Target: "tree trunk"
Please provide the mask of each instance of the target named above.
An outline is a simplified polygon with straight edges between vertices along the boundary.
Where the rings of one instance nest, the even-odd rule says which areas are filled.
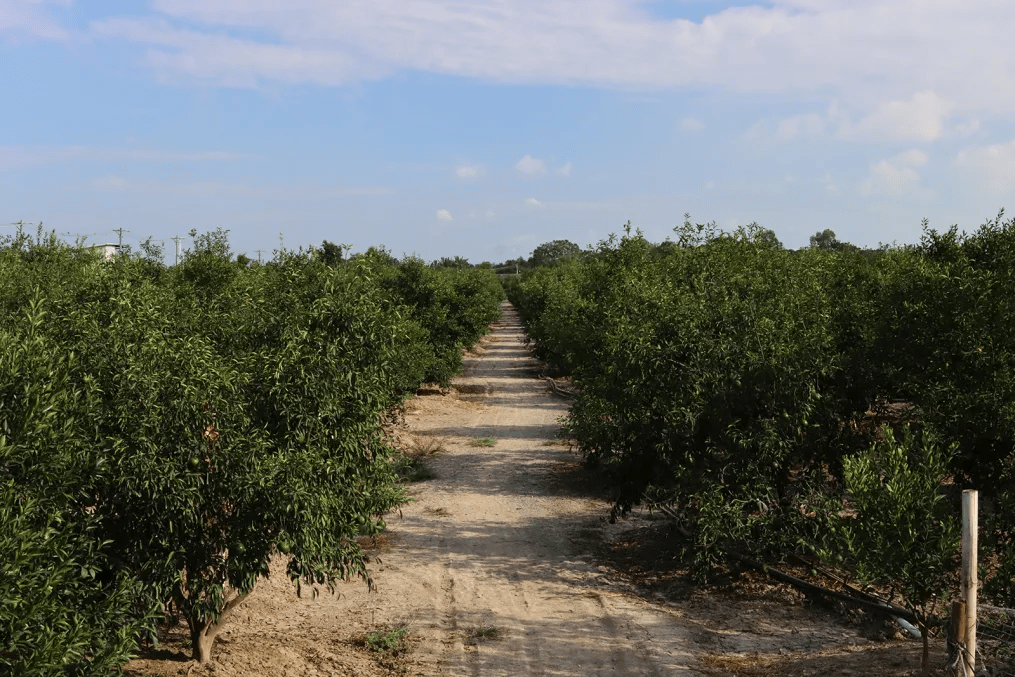
[[[921,675],[926,677],[930,674],[929,653],[929,630],[927,624],[921,621],[918,625],[921,633],[923,645],[921,664]]]
[[[217,635],[222,628],[227,617],[247,596],[250,592],[238,594],[225,605],[217,621],[207,621],[194,618],[188,615],[188,623],[190,630],[192,646],[192,658],[203,664],[207,664],[211,662],[212,649]]]
[[[196,621],[191,626],[192,656],[193,660],[197,660],[202,664],[206,664],[210,663],[213,644],[217,634],[218,625],[213,623],[203,623]]]

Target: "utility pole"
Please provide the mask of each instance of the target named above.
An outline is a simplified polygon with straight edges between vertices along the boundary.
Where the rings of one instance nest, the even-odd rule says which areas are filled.
[[[119,238],[118,245],[118,253],[122,248],[122,236],[124,232],[131,232],[121,228],[118,229],[113,229],[113,233],[114,232],[118,233]]]
[[[176,245],[175,254],[175,261],[174,265],[178,265],[179,257],[179,243],[183,236],[176,236],[169,239],[173,239]]]
[[[255,250],[258,255],[258,263],[261,264],[261,254],[263,250],[257,249],[259,250]]]

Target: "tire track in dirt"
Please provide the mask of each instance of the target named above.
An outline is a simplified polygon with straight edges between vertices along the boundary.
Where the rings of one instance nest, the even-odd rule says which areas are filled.
[[[415,502],[403,510],[403,520],[388,519],[392,536],[391,551],[383,555],[387,568],[376,575],[380,597],[412,606],[413,588],[438,580],[442,595],[431,597],[432,607],[416,597],[416,619],[430,618],[429,627],[419,622],[417,655],[442,675],[662,675],[691,674],[690,631],[673,612],[639,599],[603,589],[592,564],[572,542],[572,534],[605,513],[608,504],[556,486],[555,466],[575,463],[574,455],[554,440],[567,402],[551,395],[545,383],[535,378],[535,363],[523,343],[524,335],[515,310],[505,303],[504,317],[454,382],[459,398],[453,406],[437,397],[421,397],[407,424],[412,434],[444,440],[445,453],[430,461],[437,479],[416,485]],[[470,441],[485,438],[497,440],[492,447],[471,446]]]

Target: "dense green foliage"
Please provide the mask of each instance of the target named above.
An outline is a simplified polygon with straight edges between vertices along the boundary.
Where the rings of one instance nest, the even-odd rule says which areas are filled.
[[[647,494],[675,502],[697,533],[697,572],[703,577],[721,557],[720,546],[781,553],[794,548],[826,551],[835,541],[846,565],[860,570],[861,537],[843,547],[838,512],[858,500],[847,487],[866,487],[868,506],[887,485],[876,477],[885,466],[857,465],[876,443],[878,410],[900,400],[889,420],[913,419],[906,445],[918,466],[913,473],[936,473],[938,460],[916,454],[934,439],[954,451],[948,460],[949,491],[977,487],[987,501],[1014,507],[1011,469],[1015,429],[1015,335],[1009,329],[1015,320],[1015,224],[997,218],[970,236],[926,230],[920,245],[864,251],[852,246],[830,246],[834,233],[805,251],[787,251],[756,224],[725,235],[708,226],[683,224],[676,241],[655,245],[632,233],[600,243],[596,251],[510,279],[507,293],[522,315],[539,356],[551,368],[571,375],[579,393],[566,424],[589,462],[606,467],[616,482],[615,511],[623,514]],[[999,549],[1015,530],[1015,510],[997,510],[989,520]],[[911,551],[914,562],[945,561],[949,552],[939,539],[924,539]],[[909,498],[918,518],[930,525],[941,518],[924,510],[923,495]],[[864,533],[861,523],[877,516],[872,509],[853,519],[854,533]],[[956,511],[960,502],[954,494],[942,509]],[[932,594],[928,589],[912,588],[915,598]]]
[[[340,251],[280,252],[266,265],[232,259],[224,230],[194,236],[194,246],[175,268],[127,253],[105,263],[92,253],[48,240],[19,238],[0,249],[0,551],[4,564],[0,578],[0,671],[26,675],[103,674],[126,659],[169,607],[189,621],[196,658],[206,660],[224,616],[267,573],[273,552],[290,554],[289,574],[295,581],[318,586],[353,577],[370,580],[357,538],[384,530],[384,515],[405,500],[380,427],[385,414],[429,379],[446,384],[460,366],[463,353],[498,315],[502,291],[493,272],[470,269],[437,269],[375,255],[343,259]]]
[[[79,442],[91,433],[90,413],[95,409],[97,393],[84,392],[73,382],[72,375],[80,366],[75,354],[60,353],[42,330],[48,319],[39,300],[33,300],[23,311],[18,327],[0,326],[0,483],[0,638],[0,670],[10,675],[103,674],[124,661],[136,645],[136,636],[152,619],[144,613],[135,613],[142,592],[133,573],[111,567],[94,507],[93,485],[109,476],[107,450],[100,445],[84,446]]]
[[[839,517],[839,529],[843,542],[839,550],[850,554],[855,562],[855,571],[859,581],[890,586],[898,584],[902,600],[916,610],[924,646],[922,665],[924,674],[929,674],[929,630],[930,606],[948,592],[948,586],[957,568],[960,549],[960,525],[953,508],[947,504],[942,484],[948,473],[948,453],[940,448],[930,434],[926,434],[918,441],[905,426],[899,439],[888,426],[884,426],[881,441],[862,453],[844,458],[844,478],[856,511],[855,517]]]
[[[499,316],[499,302],[504,299],[504,291],[497,277],[488,270],[450,266],[428,266],[418,258],[406,258],[396,266],[384,266],[375,272],[381,285],[395,298],[408,305],[411,318],[428,330],[427,343],[432,349],[424,375],[424,380],[446,386],[462,366],[461,347],[471,345],[486,331],[489,324]]]
[[[581,251],[579,246],[567,240],[554,240],[554,241],[542,244],[534,249],[528,261],[528,265],[537,267],[548,266],[552,266],[560,262],[579,256]]]

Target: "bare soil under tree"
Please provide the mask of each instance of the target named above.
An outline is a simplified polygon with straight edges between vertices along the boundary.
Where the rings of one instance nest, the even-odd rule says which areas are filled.
[[[210,666],[190,661],[185,626],[172,630],[157,649],[130,663],[130,675],[314,676],[319,675],[541,675],[591,677],[599,675],[851,675],[903,676],[919,671],[921,645],[882,621],[859,622],[842,609],[810,602],[797,591],[754,573],[734,573],[703,588],[691,583],[680,552],[684,545],[664,516],[643,511],[610,525],[608,496],[595,476],[579,466],[577,455],[557,436],[568,402],[552,393],[526,347],[516,312],[505,303],[504,318],[466,360],[465,369],[450,392],[426,391],[407,403],[405,419],[392,433],[400,446],[422,455],[434,478],[411,485],[412,502],[387,519],[388,530],[369,546],[375,593],[358,581],[339,584],[335,594],[297,596],[281,565],[244,600],[221,633]],[[943,665],[943,641],[934,639],[932,663]]]

